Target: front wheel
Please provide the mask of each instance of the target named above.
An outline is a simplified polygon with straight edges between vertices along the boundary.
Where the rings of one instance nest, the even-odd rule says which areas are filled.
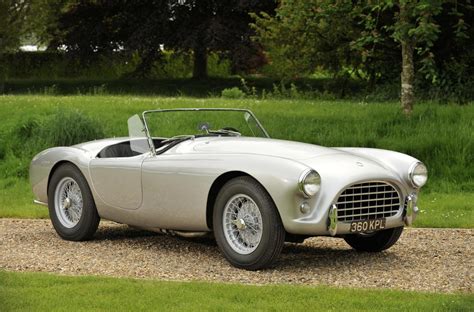
[[[344,238],[347,243],[353,248],[359,251],[374,252],[379,252],[387,249],[394,245],[397,242],[401,235],[404,227],[397,227],[376,232],[368,234],[356,234],[346,235]]]
[[[226,183],[217,196],[213,213],[213,229],[217,243],[221,251],[229,262],[236,267],[251,270],[257,270],[270,266],[280,254],[284,244],[285,232],[278,212],[270,196],[260,184],[251,177],[237,177]]]
[[[86,180],[78,168],[71,164],[64,164],[56,169],[51,178],[48,189],[48,202],[50,218],[57,233],[64,239],[74,241],[80,241],[90,239],[96,231],[100,220],[96,208],[90,189]]]

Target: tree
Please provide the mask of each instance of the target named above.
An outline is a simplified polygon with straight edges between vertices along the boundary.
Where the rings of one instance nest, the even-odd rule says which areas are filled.
[[[192,50],[194,59],[194,70],[193,77],[198,78],[207,77],[207,54],[211,51],[219,52],[231,59],[233,72],[247,71],[262,65],[265,61],[260,45],[250,40],[254,33],[249,25],[252,21],[249,12],[265,12],[272,15],[276,6],[275,1],[269,0],[262,1],[250,0],[239,0],[225,1],[211,0],[205,1],[199,0],[173,1],[171,28],[173,30],[164,45],[184,52]]]
[[[3,55],[8,52],[14,52],[18,51],[23,41],[29,36],[31,36],[36,25],[36,21],[39,20],[37,12],[41,10],[43,4],[44,4],[42,0],[32,0],[28,1],[24,0],[0,0],[0,93],[3,88],[3,82],[6,77]]]
[[[433,49],[439,37],[440,29],[437,18],[452,14],[451,10],[447,9],[447,4],[455,1],[428,0],[368,1],[343,1],[311,0],[307,1],[288,0],[281,2],[274,17],[263,15],[255,16],[256,39],[269,51],[271,58],[287,59],[288,68],[284,67],[286,74],[311,73],[319,67],[338,75],[350,73],[374,81],[383,77],[391,77],[392,68],[398,67],[401,79],[401,104],[404,112],[409,115],[413,109],[414,95],[414,79],[417,71],[422,74],[424,79],[436,81],[437,71]],[[463,14],[456,10],[458,20],[462,20]],[[393,57],[395,52],[399,57]]]
[[[60,48],[65,50],[68,54],[79,57],[83,62],[90,61],[99,56],[110,54],[116,52],[127,53],[131,54],[136,52],[140,55],[141,60],[132,76],[145,77],[150,71],[154,63],[160,56],[161,52],[160,45],[164,42],[169,31],[169,11],[168,0],[149,0],[127,1],[86,0],[84,1],[71,1],[56,10],[58,18],[48,32],[51,39],[49,49],[54,50]]]
[[[52,19],[51,8],[56,7],[67,0],[0,0],[0,53],[9,52],[16,52],[23,43],[39,43],[43,41],[47,26],[51,23]]]
[[[253,33],[248,24],[251,20],[249,12],[264,10],[268,12],[272,11],[276,5],[274,1],[238,0],[227,1],[209,0],[149,0],[127,1],[87,0],[83,1],[74,1],[60,11],[57,27],[49,32],[54,38],[50,47],[66,47],[67,52],[89,57],[102,53],[108,53],[119,50],[132,53],[137,51],[141,58],[141,63],[134,74],[140,76],[146,76],[155,62],[161,55],[161,46],[182,53],[192,53],[194,60],[193,77],[198,78],[207,78],[207,56],[210,51],[215,51],[231,59],[233,71],[246,71],[264,61],[260,46],[249,39]]]
[[[0,0],[0,53],[17,50],[20,46],[21,38],[24,34],[26,27],[27,16],[29,9],[28,2],[19,0]]]
[[[422,60],[428,67],[432,68],[432,54],[430,50],[437,38],[439,31],[439,26],[434,22],[434,17],[440,13],[442,8],[442,0],[420,0],[416,1],[408,0],[400,0],[398,4],[398,13],[394,25],[390,27],[393,31],[392,35],[401,45],[402,66],[401,75],[401,107],[403,112],[407,115],[412,113],[414,102],[414,87],[415,75],[414,52],[417,48],[419,55],[423,58]],[[391,4],[387,5],[389,9]]]
[[[316,68],[322,68],[331,72],[335,75],[340,75],[348,68],[358,69],[362,58],[352,53],[351,43],[360,36],[360,31],[357,27],[357,22],[352,14],[353,8],[352,1],[341,1],[336,4],[331,1],[312,0],[306,1],[288,0],[281,2],[274,16],[263,13],[251,15],[256,19],[253,27],[256,32],[255,40],[264,46],[265,50],[270,54],[270,58],[283,63],[280,72],[280,78],[290,78],[313,73]]]

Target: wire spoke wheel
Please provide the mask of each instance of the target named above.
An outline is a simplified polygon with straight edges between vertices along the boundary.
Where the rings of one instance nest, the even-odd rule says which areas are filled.
[[[244,194],[238,194],[229,199],[229,200],[225,206],[223,216],[223,220],[224,234],[227,241],[232,249],[240,254],[251,254],[258,246],[262,237],[263,227],[262,217],[259,208],[253,199]]]
[[[272,265],[282,250],[285,237],[285,231],[276,207],[271,197],[258,181],[249,176],[241,176],[232,179],[222,186],[214,203],[213,220],[214,235],[220,250],[229,262],[236,267],[251,270],[257,270],[266,268]]]
[[[78,184],[73,178],[69,177],[65,177],[60,180],[56,187],[54,195],[54,206],[58,219],[63,226],[67,228],[72,228],[78,224],[81,218],[83,210],[83,202],[82,193],[80,188]]]
[[[100,220],[91,191],[87,181],[79,169],[74,165],[70,163],[65,163],[56,168],[51,177],[48,187],[48,203],[49,213],[53,226],[60,237],[67,240],[74,241],[84,241],[92,238],[98,227]]]

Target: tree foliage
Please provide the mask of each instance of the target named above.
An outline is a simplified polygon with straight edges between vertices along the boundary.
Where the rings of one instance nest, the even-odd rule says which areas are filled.
[[[249,39],[253,32],[249,25],[251,19],[248,13],[256,11],[272,12],[276,5],[274,1],[240,0],[225,1],[209,0],[187,0],[181,1],[163,0],[114,1],[100,0],[86,0],[82,1],[73,1],[61,9],[57,22],[50,32],[53,38],[51,47],[65,47],[68,52],[84,55],[112,52],[118,50],[138,52],[143,60],[136,72],[141,75],[146,75],[156,59],[160,57],[162,47],[185,53],[191,53],[194,57],[195,70],[194,77],[207,77],[207,54],[212,51],[218,52],[232,60],[233,72],[243,71],[247,72],[260,65],[264,60],[260,46]]]
[[[175,49],[185,51],[194,50],[195,60],[200,60],[195,57],[205,55],[210,51],[220,52],[231,60],[233,72],[248,72],[266,62],[261,51],[261,47],[250,39],[253,32],[249,25],[252,20],[248,12],[266,12],[272,15],[276,5],[275,1],[269,0],[262,1],[254,0],[240,0],[224,1],[214,0],[208,1],[193,0],[172,3],[172,13],[173,17],[171,23],[172,32],[165,44]],[[195,63],[195,68],[200,66]],[[206,62],[202,58],[200,62]],[[195,72],[195,76],[201,73]]]
[[[24,1],[0,0],[0,52],[15,50],[19,47],[20,43],[21,36],[24,32],[26,23],[25,24],[26,15],[28,11],[28,4]]]
[[[41,18],[44,6],[44,0],[32,0],[28,1],[24,0],[0,0],[0,92],[3,88],[3,81],[5,78],[5,69],[3,57],[3,53],[18,51],[23,41],[35,35],[35,30],[42,19]]]
[[[256,41],[262,44],[270,55],[271,59],[281,65],[280,73],[282,77],[295,76],[310,74],[319,67],[334,73],[341,73],[346,68],[357,68],[360,62],[360,58],[351,53],[351,43],[360,36],[360,31],[356,26],[357,22],[351,14],[352,10],[352,2],[346,1],[335,4],[328,1],[312,0],[306,1],[288,0],[281,3],[274,17],[264,13],[252,15],[256,20],[254,27],[256,31]]]
[[[432,84],[439,83],[440,78],[446,70],[446,56],[452,60],[461,55],[472,55],[473,41],[465,42],[473,37],[472,28],[467,22],[468,18],[472,18],[473,8],[470,1],[410,0],[360,1],[342,0],[338,1],[316,0],[301,1],[295,0],[285,0],[280,3],[275,16],[254,14],[256,35],[255,40],[263,45],[268,52],[272,60],[281,63],[281,77],[292,77],[309,74],[319,69],[327,70],[337,76],[352,75],[369,80],[373,85],[378,81],[394,81],[402,70],[402,77],[409,78],[402,83],[409,89],[413,89],[415,71],[419,73],[417,77]],[[457,48],[456,54],[449,49],[453,46]]]

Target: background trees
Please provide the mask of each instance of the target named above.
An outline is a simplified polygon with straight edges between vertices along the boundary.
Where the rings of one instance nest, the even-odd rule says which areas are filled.
[[[160,56],[163,47],[181,53],[191,53],[194,60],[194,78],[207,78],[207,57],[209,52],[216,51],[231,60],[233,72],[249,72],[265,62],[259,45],[249,39],[253,32],[249,25],[251,18],[248,12],[263,11],[271,14],[276,6],[275,1],[238,0],[226,1],[208,0],[204,1],[190,0],[182,1],[162,0],[114,1],[97,0],[99,1],[71,1],[59,11],[56,25],[49,31],[53,39],[50,45],[51,48],[65,47],[67,51],[90,57],[91,54],[106,53],[117,51],[138,52],[141,57],[141,62],[134,74],[140,76],[146,76],[152,65]]]
[[[5,62],[3,59],[3,55],[8,52],[12,52],[17,51],[22,43],[27,42],[35,41],[35,37],[38,33],[44,23],[47,14],[37,14],[40,13],[45,13],[45,0],[32,0],[28,1],[24,0],[0,0],[0,93],[3,89],[3,82],[6,76],[5,69]]]
[[[26,28],[25,21],[26,15],[28,11],[28,7],[25,2],[12,1],[6,0],[0,0],[0,52],[3,52],[15,49],[19,46],[21,36],[24,32]]]
[[[271,58],[283,64],[281,73],[282,77],[309,74],[319,69],[326,70],[335,76],[348,75],[368,80],[372,84],[382,80],[394,80],[401,71],[401,100],[403,111],[408,114],[412,111],[414,98],[415,72],[418,72],[419,84],[439,84],[442,76],[447,75],[448,69],[462,59],[464,63],[462,80],[468,77],[467,68],[472,69],[472,56],[473,41],[467,42],[466,38],[472,38],[472,27],[465,21],[472,20],[473,8],[470,2],[428,0],[371,1],[339,1],[311,0],[307,1],[287,0],[280,3],[275,16],[255,15],[256,40],[264,46]],[[450,55],[446,60],[446,53]],[[451,51],[452,46],[456,51]]]
[[[217,0],[211,1],[190,0],[176,2],[172,5],[171,32],[165,45],[183,52],[192,50],[194,57],[194,77],[207,77],[206,67],[207,55],[210,51],[219,52],[231,60],[233,73],[242,72],[248,72],[264,64],[265,60],[261,51],[261,47],[250,39],[254,32],[249,25],[252,21],[249,12],[265,12],[272,15],[276,5],[275,1],[242,0],[222,1]]]
[[[107,58],[111,64],[121,64],[117,77],[154,78],[166,76],[169,61],[179,59],[180,65],[173,67],[174,72],[186,67],[184,77],[188,77],[192,66],[192,77],[204,80],[208,75],[208,61],[215,66],[217,55],[230,69],[227,75],[242,74],[262,74],[271,79],[287,82],[292,79],[322,77],[329,77],[340,91],[337,96],[345,96],[353,81],[372,92],[382,85],[398,85],[403,111],[409,115],[412,109],[416,92],[425,97],[454,100],[463,103],[474,97],[474,32],[471,24],[474,19],[474,7],[470,0],[387,0],[381,1],[275,0],[231,0],[227,1],[209,0],[138,0],[134,1],[84,0],[0,0],[0,54],[16,52],[23,42],[39,42],[48,48],[48,58],[54,59],[56,52],[63,65],[72,59],[76,67],[102,67],[96,64]]]

